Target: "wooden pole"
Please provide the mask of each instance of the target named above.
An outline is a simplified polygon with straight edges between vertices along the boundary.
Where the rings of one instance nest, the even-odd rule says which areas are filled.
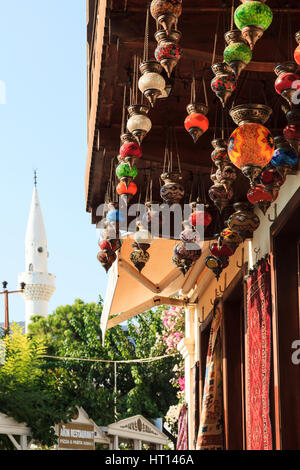
[[[4,329],[6,333],[7,332],[9,331],[9,314],[8,297],[8,291],[6,290],[4,291],[5,305],[5,325]]]

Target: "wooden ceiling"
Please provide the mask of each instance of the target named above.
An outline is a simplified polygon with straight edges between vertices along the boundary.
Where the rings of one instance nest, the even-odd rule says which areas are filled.
[[[212,165],[210,157],[212,150],[211,142],[215,136],[220,138],[221,110],[220,103],[210,88],[210,82],[214,76],[211,70],[214,42],[216,31],[218,35],[215,62],[222,62],[223,51],[225,46],[224,33],[230,29],[230,17],[232,0],[183,0],[183,13],[179,20],[178,28],[182,33],[181,46],[184,54],[173,74],[174,84],[170,98],[159,100],[149,114],[153,127],[143,142],[143,158],[136,163],[140,171],[136,182],[141,191],[142,201],[145,194],[145,182],[151,172],[154,188],[154,200],[160,201],[159,194],[159,176],[162,171],[167,126],[173,126],[176,131],[187,194],[202,181],[201,186],[207,190],[212,184],[210,177]],[[89,66],[89,108],[93,106],[93,100],[97,100],[95,123],[89,130],[89,153],[86,174],[86,195],[87,211],[92,213],[92,223],[97,222],[96,207],[103,202],[110,175],[111,160],[116,159],[119,149],[124,85],[130,86],[132,78],[133,60],[134,53],[142,56],[144,44],[144,35],[147,0],[108,0],[102,30],[95,31],[96,13],[100,2],[96,0],[88,0],[88,15],[89,19],[87,31],[90,57],[95,47],[95,39],[99,34],[103,36],[99,87],[96,94],[92,94],[94,73],[91,60]],[[256,45],[253,52],[253,60],[241,74],[237,91],[229,101],[228,105],[252,102],[265,103],[274,109],[273,115],[267,125],[275,135],[281,133],[286,121],[280,105],[285,103],[276,93],[274,89],[275,75],[273,69],[277,63],[291,59],[290,53],[297,45],[293,34],[300,29],[300,2],[293,0],[286,2],[282,0],[268,0],[268,4],[273,10],[274,16],[273,23]],[[204,75],[208,95],[210,128],[195,144],[182,125],[187,114],[186,107],[190,102],[190,93],[193,65],[199,84],[199,100],[204,101],[203,91],[200,86]],[[235,200],[243,199],[248,182],[241,174],[235,188]],[[149,51],[152,56],[156,46],[154,36],[156,23],[151,17]],[[234,123],[228,118],[228,134],[235,128]],[[235,0],[235,8],[240,4],[239,0]]]

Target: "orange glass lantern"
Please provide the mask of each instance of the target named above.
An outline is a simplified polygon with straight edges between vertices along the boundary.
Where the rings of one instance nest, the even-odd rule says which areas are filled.
[[[298,44],[297,48],[295,49],[294,56],[295,61],[299,66],[300,64],[300,31],[299,31],[295,34],[295,38]]]
[[[208,130],[209,126],[209,122],[206,116],[208,112],[208,107],[202,104],[191,104],[187,106],[187,110],[188,114],[189,114],[185,120],[184,124],[185,128],[189,133],[192,137],[195,144],[200,136],[204,134]]]
[[[131,182],[127,185],[124,181],[121,181],[117,186],[116,190],[119,195],[127,195],[134,196],[137,192],[137,186],[135,183]]]
[[[272,111],[268,106],[252,104],[250,105],[240,105],[231,109],[230,114],[235,123],[239,126],[230,136],[228,147],[228,152],[231,162],[237,167],[250,179],[251,185],[253,185],[255,178],[259,175],[261,171],[271,160],[273,156],[275,148],[274,140],[269,130],[263,125],[271,115]]]

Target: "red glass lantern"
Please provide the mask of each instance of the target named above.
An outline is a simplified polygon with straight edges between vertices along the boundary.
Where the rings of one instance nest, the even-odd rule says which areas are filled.
[[[200,104],[191,104],[187,106],[187,110],[188,114],[189,114],[185,120],[184,124],[185,128],[189,133],[192,137],[195,144],[200,136],[208,130],[209,126],[209,122],[206,116],[208,112],[207,106]]]
[[[164,30],[160,30],[156,32],[155,37],[158,43],[157,47],[154,54],[156,59],[163,67],[167,73],[169,78],[180,59],[182,54],[181,48],[178,44],[182,34],[178,31],[173,30],[168,33]]]
[[[217,242],[215,242],[210,246],[210,250],[213,256],[217,257],[224,256],[231,256],[234,254],[234,250],[229,246],[225,244],[221,244],[221,245]]]
[[[277,76],[275,83],[275,89],[277,93],[287,100],[290,105],[292,105],[293,96],[296,90],[300,89],[300,76],[294,72],[298,71],[297,70],[297,65],[293,62],[285,62],[275,67],[275,72]]]
[[[197,211],[193,213],[192,213],[189,218],[189,222],[193,227],[202,226],[209,226],[212,221],[212,217],[211,214],[205,211]]]
[[[257,185],[250,188],[247,194],[247,197],[250,203],[254,205],[257,204],[264,214],[266,213],[272,202],[276,200],[278,195],[278,191],[273,192],[266,187],[260,184]]]
[[[123,160],[127,157],[134,157],[138,158],[142,157],[142,150],[141,146],[137,143],[133,142],[126,142],[121,146],[120,151],[120,156]]]
[[[299,65],[300,65],[300,31],[299,31],[295,34],[295,38],[298,44],[298,46],[295,50],[294,55],[295,62]]]

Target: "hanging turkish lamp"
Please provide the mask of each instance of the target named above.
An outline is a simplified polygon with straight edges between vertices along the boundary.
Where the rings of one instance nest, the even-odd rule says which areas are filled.
[[[155,51],[155,56],[156,60],[160,63],[167,73],[168,77],[170,77],[174,69],[182,56],[182,52],[179,44],[178,44],[181,38],[181,32],[173,30],[168,34],[165,30],[160,30],[156,32],[155,37],[158,43],[158,45]]]
[[[174,255],[172,259],[173,264],[180,269],[181,272],[185,275],[193,264],[201,257],[202,252],[200,248],[196,249],[190,249],[188,245],[187,245],[181,241],[175,246],[174,251]]]
[[[234,121],[239,127],[234,130],[229,139],[228,150],[229,157],[232,163],[238,168],[242,170],[243,174],[249,178],[252,186],[262,169],[271,161],[275,147],[274,140],[269,130],[263,125],[269,118],[272,112],[271,108],[265,105],[255,104],[249,104],[247,105],[240,105],[235,107],[230,110],[230,115]]]
[[[248,190],[247,197],[248,200],[251,204],[256,205],[260,208],[264,215],[265,215],[272,202],[274,202],[278,196],[278,192],[274,193],[268,189],[268,188],[261,184],[258,184],[253,186]]]
[[[144,138],[151,129],[152,125],[151,121],[147,115],[149,111],[149,106],[142,104],[135,104],[137,105],[132,105],[128,107],[129,119],[127,122],[127,128],[132,134],[136,139],[139,145],[140,145]]]
[[[141,223],[138,223],[137,226],[138,230],[134,233],[134,243],[131,245],[134,249],[130,256],[131,261],[137,269],[141,272],[150,258],[150,254],[146,251],[150,248],[152,241],[152,237],[150,233],[143,227]]]
[[[202,104],[188,104],[187,109],[188,115],[184,123],[185,128],[189,133],[193,139],[194,143],[198,142],[199,137],[205,133],[209,127],[209,122],[206,116],[208,112],[208,107]]]
[[[157,98],[162,96],[166,94],[165,90],[166,86],[166,82],[161,74],[162,70],[162,66],[159,62],[154,59],[149,59],[149,16],[150,12],[149,10],[150,6],[148,6],[147,11],[145,32],[143,61],[140,65],[140,71],[142,75],[139,80],[138,85],[139,89],[144,96],[149,100],[151,106],[153,107],[155,103]]]
[[[223,168],[219,168],[216,173],[216,180],[219,184],[223,185],[227,192],[229,190],[234,182],[237,178],[237,174],[235,169],[232,165],[228,165]]]
[[[265,30],[267,30],[271,24],[273,19],[273,14],[271,9],[265,4],[266,0],[257,1],[255,0],[240,0],[243,4],[238,7],[235,11],[234,16],[234,20],[236,25],[238,29],[242,31],[243,38],[247,41],[251,49],[253,49],[255,44],[262,36]]]
[[[220,100],[224,108],[225,104],[226,106],[227,101],[233,92],[236,88],[237,84],[236,77],[231,68],[225,63],[217,63],[212,65],[212,70],[215,76],[211,82],[211,86],[212,90]]]
[[[297,164],[298,160],[298,156],[295,150],[291,146],[284,136],[278,136],[274,138],[276,149],[272,158],[271,163],[279,172],[285,180],[288,170],[292,168]]]
[[[108,253],[104,251],[100,251],[97,256],[98,261],[99,261],[106,272],[108,272],[117,257],[115,253],[108,254]]]
[[[215,139],[212,141],[212,145],[214,148],[214,150],[211,155],[211,159],[212,161],[217,167],[222,169],[226,167],[230,162],[227,149],[227,143],[225,139],[223,138],[217,138],[219,139]]]
[[[211,270],[214,274],[218,281],[222,272],[229,264],[229,258],[225,256],[221,257],[218,257],[211,255],[207,257],[206,256],[205,263],[207,268]]]
[[[241,31],[235,29],[230,31],[225,34],[225,39],[228,44],[224,51],[224,60],[230,67],[234,72],[237,79],[244,68],[250,63],[252,57],[252,52],[247,42],[243,39]]]
[[[177,204],[181,201],[184,196],[185,192],[184,188],[181,182],[182,180],[182,176],[180,160],[176,135],[174,128],[169,128],[168,131],[166,145],[165,150],[163,172],[161,175],[161,179],[164,183],[161,187],[160,191],[160,195],[164,202],[168,204],[168,205]],[[174,161],[173,154],[174,150],[177,158],[177,164],[174,164],[173,159]]]
[[[294,149],[298,156],[300,155],[300,110],[296,108],[293,108],[293,109],[289,111],[286,115],[286,116],[288,123],[283,132],[285,138],[291,146]]]
[[[298,45],[294,52],[294,59],[297,64],[300,65],[300,31],[299,31],[295,34],[295,38],[298,44]]]
[[[192,212],[192,213],[189,217],[189,222],[193,229],[197,231],[198,230],[203,227],[207,227],[211,224],[212,220],[212,216],[211,215],[208,211],[204,210],[197,210]]]
[[[189,249],[197,250],[201,249],[201,246],[202,242],[201,237],[199,233],[196,229],[191,227],[185,221],[184,225],[184,229],[181,233],[179,239],[180,237],[180,241],[184,243],[185,245],[189,247]]]
[[[232,188],[226,189],[223,184],[218,183],[214,182],[216,183],[212,186],[211,186],[208,192],[209,197],[213,202],[218,209],[221,214],[223,212],[225,208],[229,206],[234,194]]]
[[[169,34],[173,28],[176,29],[177,27],[178,19],[182,13],[182,0],[152,0],[150,8],[151,14],[158,24],[162,26],[165,31]]]
[[[205,105],[201,103],[196,103],[196,85],[195,74],[193,71],[193,76],[191,88],[191,103],[187,107],[188,116],[186,118],[184,124],[185,128],[189,133],[193,139],[194,143],[198,142],[199,137],[205,133],[209,127],[209,122],[206,116],[208,112],[208,102],[207,98],[206,87],[204,79],[203,80],[203,87],[205,99]]]
[[[253,212],[252,206],[248,203],[235,203],[233,206],[235,211],[229,218],[227,222],[228,228],[238,233],[243,240],[248,238],[252,238],[254,231],[258,228],[260,224],[260,220],[258,216]]]
[[[222,242],[218,241],[214,242],[210,245],[210,250],[211,254],[217,258],[222,257],[228,257],[233,256],[233,255],[235,251],[232,247],[225,244],[222,244]]]
[[[242,239],[238,233],[228,228],[224,228],[220,234],[219,237],[219,242],[222,246],[225,245],[234,253],[239,245],[242,243]]]
[[[297,65],[293,62],[285,62],[276,66],[274,70],[277,76],[275,83],[275,88],[276,92],[286,99],[290,106],[294,105],[293,104],[293,96],[300,87],[300,78],[299,74],[296,74],[297,70]]]

